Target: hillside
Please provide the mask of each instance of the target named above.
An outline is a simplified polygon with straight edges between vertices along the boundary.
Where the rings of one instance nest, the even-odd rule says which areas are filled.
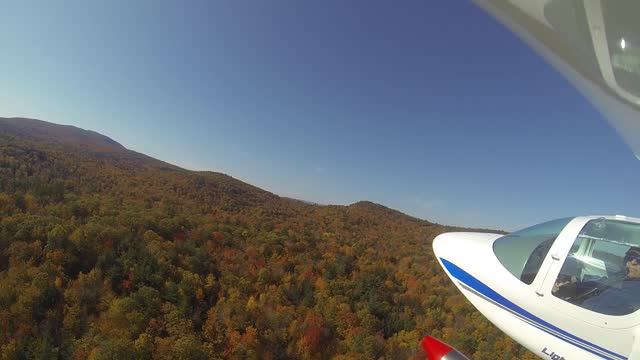
[[[0,118],[0,133],[4,133],[7,135],[13,135],[24,138],[51,144],[57,143],[71,145],[84,146],[88,148],[99,149],[103,151],[126,151],[124,147],[115,141],[105,136],[92,131],[81,129],[73,126],[65,125],[58,125],[39,120],[23,118]]]
[[[417,348],[420,338],[428,333],[440,337],[476,359],[519,359],[531,356],[482,318],[448,281],[432,255],[431,242],[435,236],[452,228],[417,219],[366,200],[349,206],[322,206],[283,198],[220,173],[189,171],[129,150],[108,137],[90,131],[33,120],[0,118],[0,352],[3,358],[70,358],[85,359],[137,358],[180,359],[204,358],[317,359],[334,358],[391,359],[424,358]]]

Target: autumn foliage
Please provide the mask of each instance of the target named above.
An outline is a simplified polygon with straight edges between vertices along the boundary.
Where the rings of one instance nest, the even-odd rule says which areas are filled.
[[[18,124],[0,119],[0,356],[5,359],[45,358],[98,359],[212,359],[221,358],[244,359],[393,359],[424,358],[417,347],[422,336],[430,334],[448,342],[475,359],[513,359],[534,358],[489,323],[449,283],[432,254],[431,241],[437,234],[453,229],[413,218],[367,201],[348,206],[319,206],[279,197],[222,174],[187,171],[127,150],[106,140],[38,123],[40,135],[32,136]],[[51,136],[46,136],[47,126],[52,127]]]

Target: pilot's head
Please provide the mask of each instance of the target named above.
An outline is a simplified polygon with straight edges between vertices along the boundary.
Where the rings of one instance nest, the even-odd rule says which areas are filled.
[[[624,258],[626,271],[627,271],[627,278],[632,279],[636,279],[640,280],[640,247],[631,247],[626,253]]]

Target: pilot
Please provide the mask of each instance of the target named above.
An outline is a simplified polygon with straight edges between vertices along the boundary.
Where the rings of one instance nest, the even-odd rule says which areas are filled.
[[[552,292],[554,295],[565,300],[570,300],[576,294],[577,290],[577,285],[576,285],[578,281],[576,276],[572,276],[560,273],[553,287]]]
[[[627,274],[627,279],[632,280],[640,280],[640,247],[631,247],[625,255],[625,267]]]
[[[580,269],[577,261],[575,257],[568,257],[565,262],[559,274],[553,287],[552,292],[555,296],[570,301],[578,293],[578,276],[580,273]]]
[[[608,287],[600,292],[596,292],[585,299],[581,306],[590,310],[609,315],[624,315],[629,314],[640,308],[640,247],[631,247],[626,253],[624,259],[624,264],[626,275],[621,285],[617,287],[613,286]]]

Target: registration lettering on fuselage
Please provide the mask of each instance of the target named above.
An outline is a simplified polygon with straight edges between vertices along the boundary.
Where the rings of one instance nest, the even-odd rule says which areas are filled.
[[[566,360],[565,358],[554,352],[549,350],[545,347],[542,351],[542,353],[549,357],[550,359],[555,360]]]

